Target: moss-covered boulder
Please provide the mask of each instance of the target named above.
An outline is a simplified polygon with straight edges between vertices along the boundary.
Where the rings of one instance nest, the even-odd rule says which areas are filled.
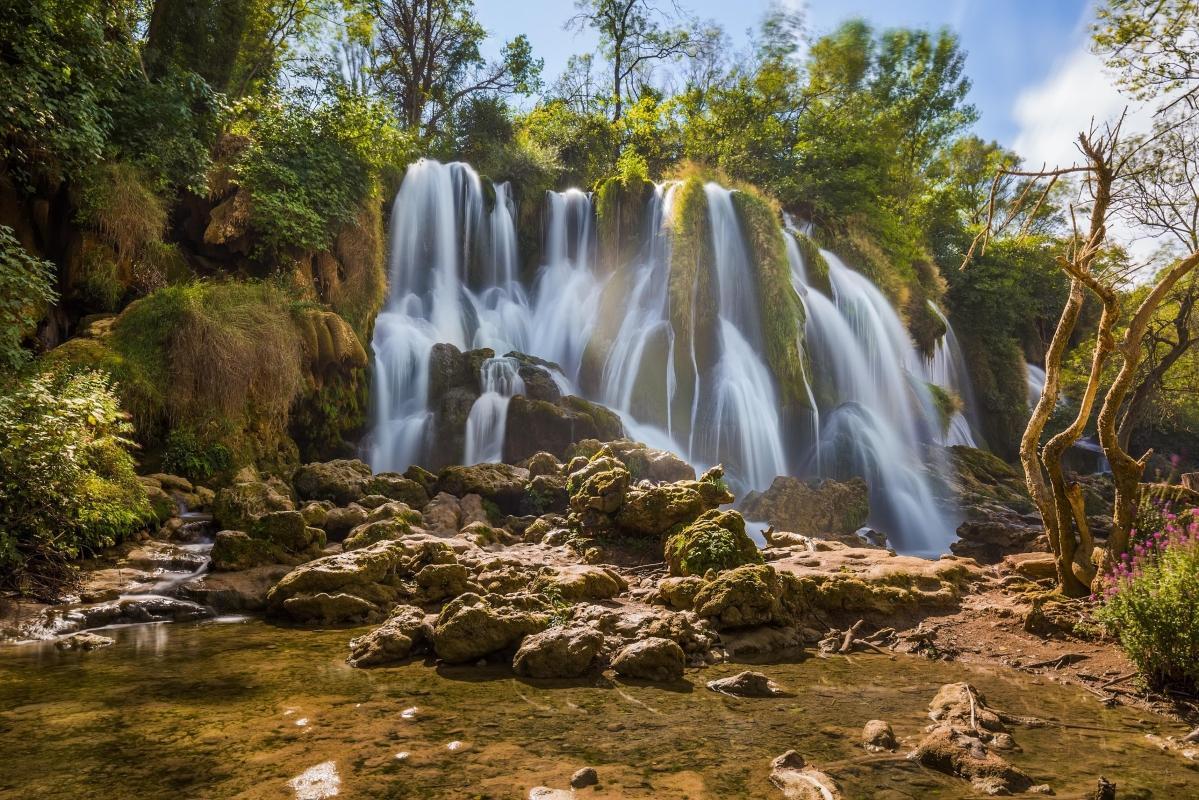
[[[294,510],[292,499],[267,482],[251,481],[237,483],[219,490],[216,495],[213,507],[213,515],[219,526],[233,530],[249,530],[257,519],[264,514],[277,511],[287,511]]]
[[[628,645],[619,651],[613,659],[612,666],[618,675],[628,678],[658,682],[674,682],[682,679],[686,662],[686,656],[682,648],[672,639],[651,636]]]
[[[608,600],[620,594],[628,589],[628,583],[615,570],[595,565],[572,565],[549,570],[549,574],[540,576],[534,585],[537,591],[548,593],[571,603]]]
[[[765,492],[750,492],[740,504],[740,509],[747,518],[767,522],[778,529],[808,536],[835,538],[851,535],[865,524],[869,516],[869,500],[867,484],[859,477],[845,481],[824,480],[817,484],[788,476],[778,476]]]
[[[762,557],[756,546],[746,533],[744,519],[738,512],[713,510],[704,513],[696,520],[668,538],[663,552],[670,574],[676,576],[703,575],[712,570],[718,572],[747,564],[761,563]]]
[[[595,438],[606,440],[620,438],[623,434],[623,424],[615,413],[601,405],[573,396],[562,397],[556,402],[535,399],[530,396],[518,395],[509,402],[502,455],[506,461],[515,463],[542,451],[563,455],[574,443],[584,439]]]
[[[536,678],[570,678],[582,676],[597,665],[604,642],[603,634],[591,627],[580,625],[557,627],[529,635],[524,638],[513,659],[513,668],[517,675]]]
[[[319,462],[303,465],[294,473],[292,481],[298,495],[305,500],[329,500],[340,506],[344,506],[361,498],[366,494],[365,484],[371,477],[370,467],[358,459],[340,459],[327,462]]]
[[[804,620],[809,610],[801,582],[790,573],[778,573],[772,566],[761,564],[750,564],[721,573],[698,590],[693,598],[693,611],[720,629],[769,624],[794,625]]]
[[[358,550],[380,541],[389,540],[397,540],[411,532],[411,525],[403,519],[384,519],[365,523],[354,528],[345,539],[343,543],[343,550],[348,551]]]
[[[604,442],[597,439],[585,439],[578,442],[568,450],[566,455],[571,458],[581,456],[589,459],[606,447],[606,454],[620,461],[628,469],[633,480],[638,482],[644,480],[656,483],[696,480],[695,469],[672,452],[649,447],[642,443],[628,439],[616,439]],[[713,479],[718,475],[709,471]]]
[[[648,487],[635,487],[629,490],[624,503],[615,516],[616,523],[622,531],[632,535],[653,538],[663,535],[678,526],[692,523],[703,513],[735,500],[723,481],[723,472],[718,466],[707,472],[700,481],[688,480]]]
[[[266,540],[253,538],[244,532],[224,530],[217,533],[210,554],[211,569],[216,572],[241,571],[268,564],[286,563],[286,555],[280,547]]]
[[[362,668],[399,662],[427,647],[431,630],[425,623],[425,614],[420,608],[409,605],[402,605],[395,608],[383,624],[366,634],[350,640],[350,655],[346,661],[352,666]]]
[[[460,498],[473,494],[493,503],[504,513],[513,514],[519,513],[529,476],[528,470],[508,464],[497,463],[468,466],[451,466],[442,470],[438,479],[438,491]]]
[[[428,503],[430,496],[427,489],[423,484],[399,474],[393,473],[379,473],[367,480],[363,486],[363,491],[369,495],[380,495],[396,501],[400,501],[417,510],[421,509]]]
[[[481,596],[473,593],[467,593],[448,603],[439,614],[433,630],[433,645],[438,658],[450,663],[467,663],[503,651],[514,650],[525,636],[539,632],[548,627],[551,619],[549,606],[534,596],[519,596],[501,597],[494,595]]]
[[[571,474],[567,483],[567,488],[570,493],[570,508],[577,513],[592,511],[604,514],[612,514],[618,511],[624,502],[630,481],[630,475],[621,463],[613,458],[605,456],[596,456],[585,467]]]

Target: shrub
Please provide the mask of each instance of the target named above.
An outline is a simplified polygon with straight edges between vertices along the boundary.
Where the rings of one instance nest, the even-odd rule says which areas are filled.
[[[36,596],[49,596],[69,572],[66,561],[115,543],[148,523],[152,514],[143,486],[138,482],[127,436],[132,430],[105,373],[89,370],[75,373],[46,372],[15,384],[0,397],[0,583]]]
[[[177,474],[197,482],[203,481],[220,472],[229,469],[232,465],[232,455],[226,446],[218,442],[205,442],[200,440],[193,431],[183,429],[179,429],[171,432],[167,437],[162,459],[163,469],[170,473]]]
[[[1199,686],[1199,616],[1196,612],[1196,603],[1199,598],[1199,508],[1181,515],[1165,513],[1165,528],[1142,538],[1103,580],[1102,603],[1097,616],[1119,640],[1123,649],[1150,685],[1159,688],[1175,686],[1193,689]]]
[[[57,298],[53,289],[54,267],[51,263],[34,257],[27,252],[14,237],[11,227],[0,226],[0,367],[15,368],[28,359],[28,353],[20,346],[41,316],[45,306]]]

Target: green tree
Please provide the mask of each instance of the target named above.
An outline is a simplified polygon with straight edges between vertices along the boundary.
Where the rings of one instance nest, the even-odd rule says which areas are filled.
[[[1092,30],[1095,49],[1120,76],[1121,83],[1141,99],[1152,99],[1162,94],[1173,95],[1167,107],[1183,102],[1195,109],[1199,101],[1199,49],[1196,45],[1196,32],[1199,28],[1199,3],[1194,0],[1110,0],[1096,10],[1096,22]]]

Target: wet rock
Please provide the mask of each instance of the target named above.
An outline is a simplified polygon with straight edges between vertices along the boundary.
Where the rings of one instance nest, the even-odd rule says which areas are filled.
[[[862,732],[862,745],[870,753],[892,752],[898,747],[891,725],[883,720],[870,720],[865,725]]]
[[[543,576],[537,580],[537,589],[555,594],[568,602],[604,600],[615,597],[628,589],[628,585],[618,572],[608,568],[591,565],[573,565],[559,568],[553,574]]]
[[[933,721],[971,728],[981,728],[994,733],[1006,732],[1006,727],[998,715],[987,706],[985,699],[977,689],[967,683],[961,682],[943,685],[930,703],[929,716]]]
[[[441,611],[434,627],[433,638],[434,648],[438,657],[447,662],[458,663],[472,662],[495,653],[515,648],[525,636],[544,630],[550,623],[549,607],[540,600],[529,596],[499,598],[467,593],[448,603]]]
[[[735,675],[726,678],[709,681],[707,685],[707,689],[720,693],[735,696],[757,698],[780,697],[788,694],[762,673],[751,671],[744,671]]]
[[[685,653],[701,660],[716,644],[720,638],[708,623],[690,612],[674,612],[659,608],[633,608],[625,606],[613,608],[589,604],[575,606],[571,613],[572,622],[586,624],[602,631],[611,643],[610,649],[619,649],[625,645],[649,638],[667,639],[676,643]]]
[[[559,403],[562,398],[561,391],[548,369],[532,364],[521,364],[518,369],[518,373],[524,384],[524,395],[532,400],[549,402],[555,404]]]
[[[289,554],[299,556],[317,556],[326,544],[326,538],[323,530],[308,526],[303,516],[299,511],[274,511],[261,515],[250,527],[249,532],[252,537],[270,542]]]
[[[128,597],[111,602],[64,609],[52,609],[49,613],[50,619],[47,628],[61,633],[91,629],[114,625],[159,622],[187,622],[210,618],[213,614],[212,610],[188,601],[154,595]]]
[[[339,459],[334,461],[310,463],[299,467],[293,475],[292,481],[298,495],[305,500],[327,500],[343,506],[358,500],[365,494],[364,485],[371,477],[370,467],[358,459]]]
[[[807,765],[802,757],[795,750],[790,750],[774,759],[771,763],[770,782],[781,790],[783,797],[789,800],[840,800],[843,796],[833,779],[826,774]]]
[[[686,660],[685,655],[679,645],[669,639],[650,637],[624,647],[615,657],[612,662],[613,669],[623,677],[660,682],[672,682],[682,679]]]
[[[322,527],[326,532],[329,541],[343,541],[351,530],[365,522],[368,515],[368,510],[357,504],[353,503],[343,508],[332,508],[327,513],[325,523]]]
[[[342,592],[331,593],[325,592],[316,592],[289,598],[281,603],[281,614],[292,619],[313,624],[335,624],[362,623],[377,617],[379,610],[378,606],[358,596]]]
[[[272,511],[293,510],[294,506],[290,498],[267,482],[250,482],[236,483],[231,486],[222,488],[217,494],[213,506],[213,514],[216,521],[221,527],[232,530],[248,530],[261,515]]]
[[[450,466],[440,472],[438,484],[439,491],[461,498],[468,494],[477,494],[484,500],[489,500],[505,513],[518,514],[529,475],[527,470],[507,464],[479,464],[471,466]]]
[[[789,476],[778,476],[765,492],[750,492],[741,502],[740,508],[747,518],[767,522],[780,530],[811,536],[836,538],[842,536],[851,536],[864,525],[869,515],[869,502],[867,484],[859,478],[842,481],[827,480],[814,484]]]
[[[212,608],[220,613],[237,612],[258,612],[266,609],[266,597],[269,591],[291,569],[287,565],[269,564],[263,566],[253,567],[231,572],[209,572],[200,578],[181,584],[178,593],[179,597]]]
[[[224,530],[217,533],[210,553],[211,569],[218,572],[245,570],[268,564],[285,563],[286,554],[278,547],[267,541],[253,538],[244,532]]]
[[[583,439],[594,438],[606,440],[620,438],[623,434],[623,425],[617,415],[601,405],[573,396],[565,396],[555,402],[519,395],[509,403],[503,450],[504,461],[518,462],[540,451],[563,454],[573,444]]]
[[[384,623],[365,635],[352,639],[349,645],[350,655],[347,660],[350,665],[356,667],[369,667],[402,661],[428,644],[428,633],[425,613],[415,606],[403,605],[395,608]]]
[[[795,626],[780,627],[767,625],[745,628],[739,628],[723,631],[720,638],[723,649],[731,656],[738,659],[780,654],[785,652],[801,650],[805,644],[804,638]]]
[[[745,521],[738,512],[712,510],[704,513],[695,521],[668,539],[665,546],[664,554],[670,573],[675,576],[702,575],[711,570],[719,571],[731,569],[746,564],[761,563],[762,557],[756,546],[745,532]]]
[[[570,783],[571,787],[577,789],[593,786],[598,784],[598,775],[596,770],[590,767],[586,767],[578,770],[572,775]]]
[[[536,678],[569,678],[581,676],[593,668],[604,642],[604,637],[598,630],[584,626],[551,628],[525,637],[515,655],[513,665],[515,672],[519,675]]]
[[[92,651],[115,644],[115,640],[109,637],[89,632],[82,632],[57,640],[55,644],[56,649],[67,651]]]
[[[161,488],[155,485],[145,485],[146,496],[155,519],[160,523],[164,523],[179,512],[179,505],[176,498]]]
[[[808,610],[802,585],[799,580],[789,573],[779,573],[769,565],[754,564],[739,567],[720,574],[700,588],[694,597],[693,608],[698,615],[711,621],[718,629],[770,624],[792,625],[804,620]]]
[[[163,542],[150,541],[128,553],[123,562],[135,568],[150,570],[158,569],[172,571],[196,571],[205,565],[206,559],[202,554],[188,550]]]
[[[976,790],[988,795],[997,795],[1021,792],[1033,785],[1028,776],[1001,757],[990,751],[981,738],[950,724],[941,724],[934,727],[921,741],[908,757],[927,767],[947,774],[956,775],[971,782]]]
[[[428,502],[430,497],[424,485],[412,479],[396,473],[379,473],[366,481],[363,488],[367,494],[380,495],[396,501],[402,502],[414,509],[422,509]]]

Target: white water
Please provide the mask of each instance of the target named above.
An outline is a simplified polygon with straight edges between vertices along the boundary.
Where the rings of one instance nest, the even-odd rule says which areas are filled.
[[[828,253],[832,298],[811,287],[796,243],[785,235],[794,286],[806,309],[804,390],[812,409],[799,432],[788,433],[779,413],[778,387],[764,359],[756,272],[730,191],[714,183],[705,186],[714,255],[712,280],[717,296],[716,330],[697,332],[715,343],[710,363],[701,364],[695,347],[676,354],[670,311],[670,224],[677,184],[659,184],[645,212],[645,245],[632,263],[617,266],[621,296],[609,305],[619,317],[605,322],[609,338],[590,394],[621,414],[629,434],[654,446],[675,450],[699,467],[722,462],[737,493],[768,487],[776,475],[865,477],[872,487],[872,524],[887,531],[898,548],[910,552],[942,552],[954,534],[952,503],[942,486],[941,444],[973,440],[967,415],[944,436],[926,381],[959,393],[969,384],[955,340],[949,332],[928,364],[920,357],[896,312],[871,282]],[[584,353],[599,322],[599,302],[607,281],[595,273],[595,218],[590,196],[577,190],[547,193],[544,204],[542,260],[527,288],[520,276],[512,196],[505,184],[496,185],[494,207],[488,211],[480,178],[467,166],[422,160],[410,167],[392,210],[391,294],[375,328],[375,420],[368,455],[375,470],[400,470],[427,459],[432,415],[428,402],[428,354],[434,342],[449,342],[463,349],[490,347],[499,355],[516,350],[559,364],[554,376],[564,393],[577,393]],[[509,398],[524,391],[515,360],[498,356],[482,364],[481,395],[468,415],[464,464],[501,459]]]
[[[949,391],[960,400],[961,408],[954,411],[948,422],[942,441],[946,446],[959,445],[978,447],[978,439],[975,433],[979,426],[979,415],[966,363],[951,323],[936,305],[929,300],[928,306],[946,327],[946,333],[938,339],[932,357],[926,360],[925,373],[928,381]]]

